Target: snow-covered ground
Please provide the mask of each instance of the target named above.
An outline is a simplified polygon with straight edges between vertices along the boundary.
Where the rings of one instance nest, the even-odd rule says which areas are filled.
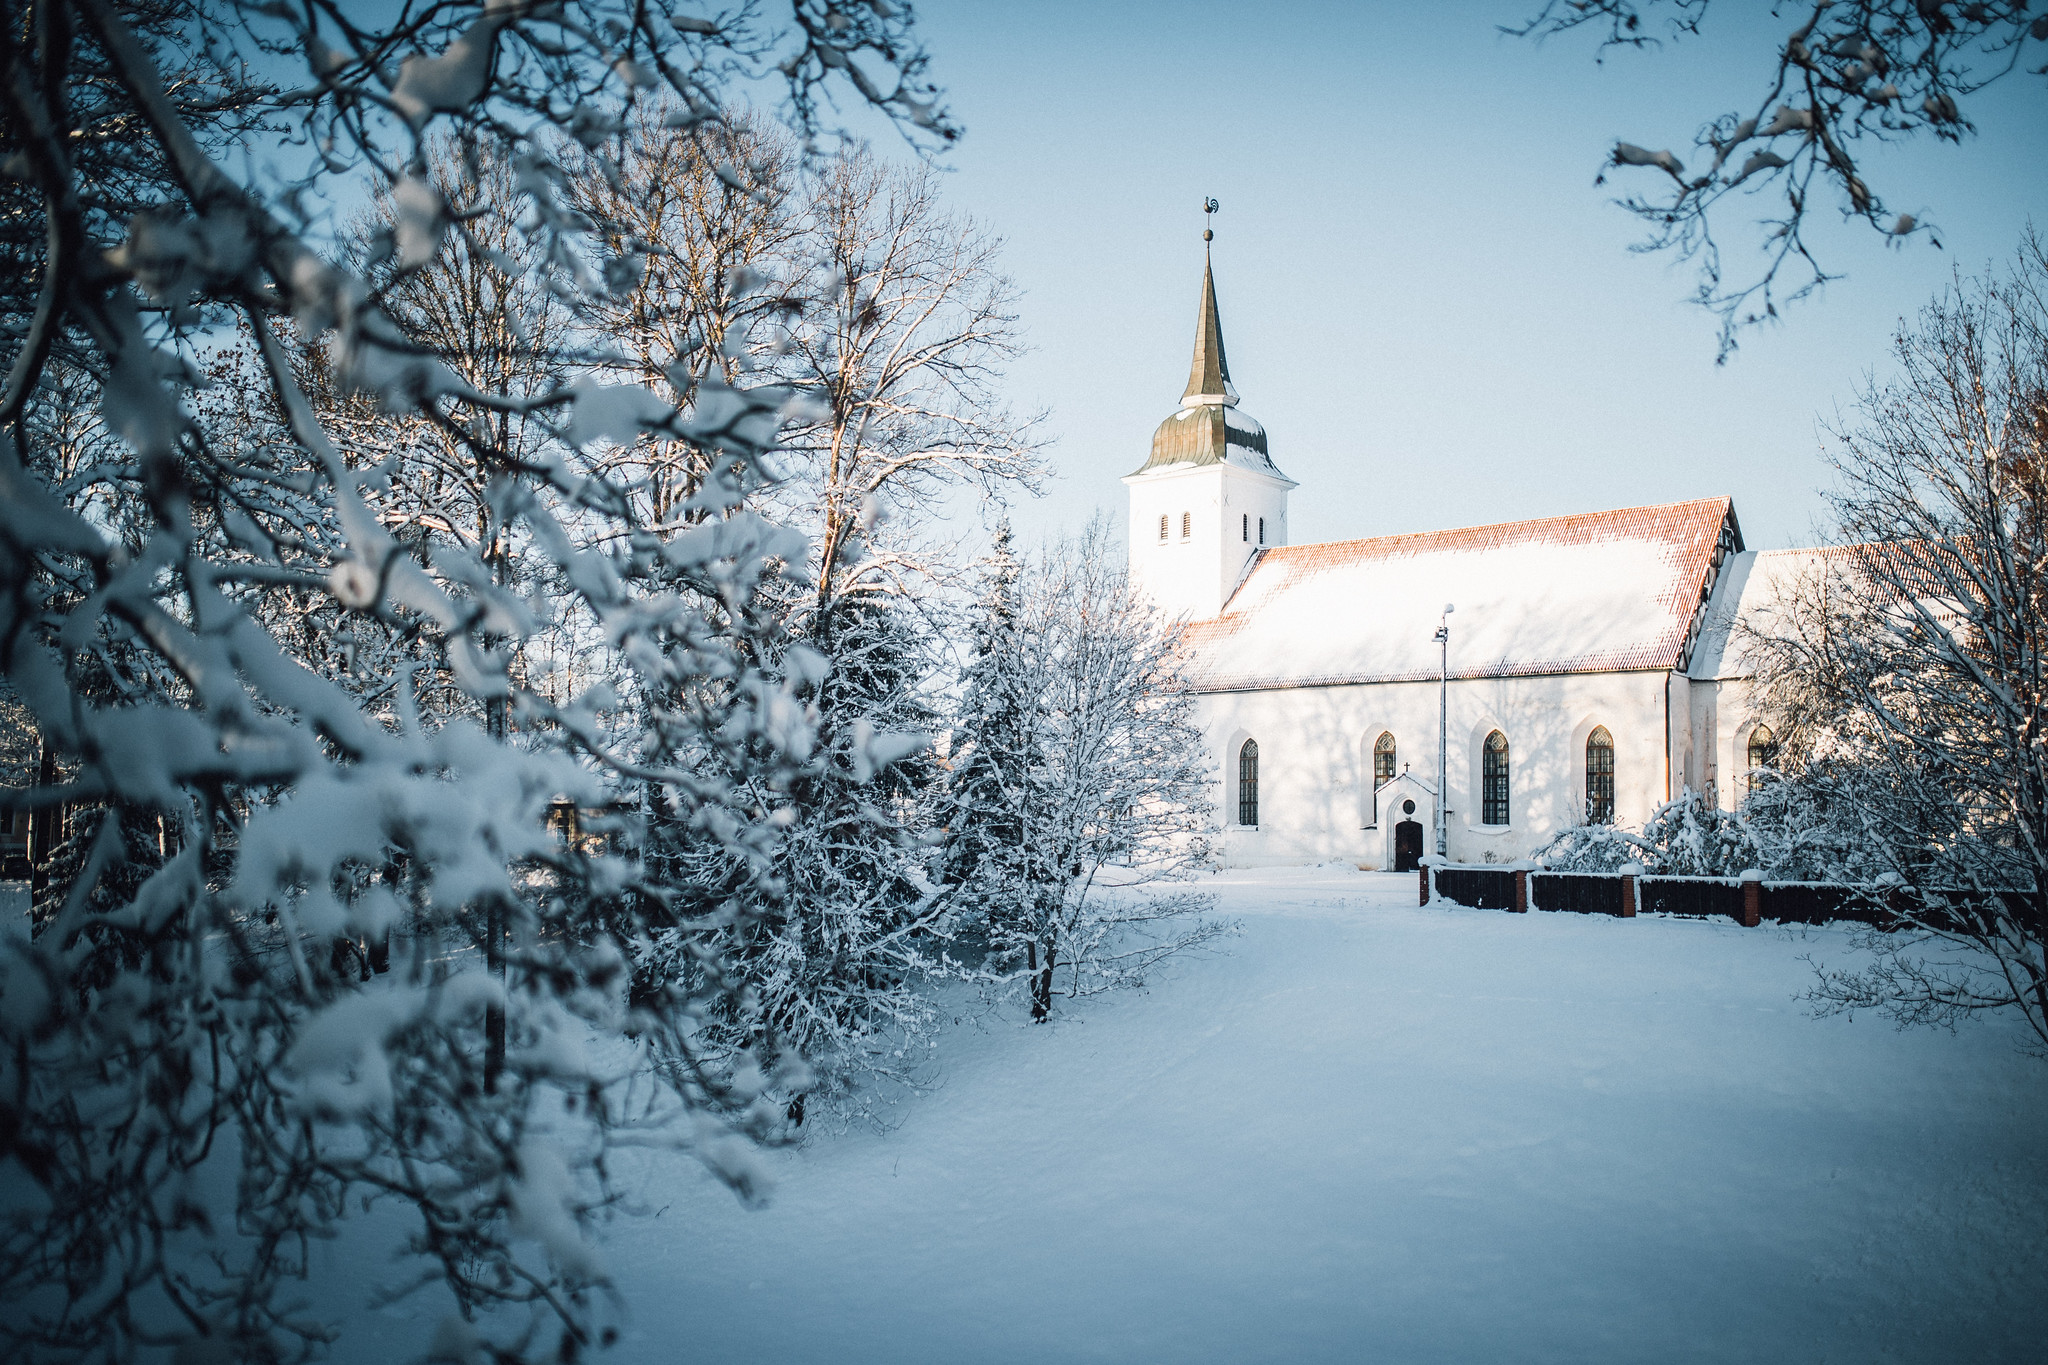
[[[1413,878],[1311,869],[1223,874],[1214,883],[1245,931],[1221,953],[1168,966],[1148,992],[1083,1001],[1046,1026],[965,1024],[945,1041],[942,1087],[906,1102],[894,1131],[821,1135],[770,1160],[780,1183],[770,1208],[751,1213],[681,1160],[644,1176],[654,1216],[615,1223],[604,1250],[633,1313],[615,1360],[635,1362],[1499,1361],[2039,1361],[2048,1326],[2048,1067],[2019,1055],[2009,1022],[1901,1034],[1877,1018],[1813,1020],[1796,999],[1818,960],[1853,957],[1845,932],[1415,907]],[[419,1320],[379,1314],[348,1331],[341,1355],[365,1361],[414,1350],[440,1306],[421,1303]]]

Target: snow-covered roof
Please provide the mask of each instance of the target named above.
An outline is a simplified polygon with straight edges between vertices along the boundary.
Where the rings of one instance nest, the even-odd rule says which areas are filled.
[[[1740,550],[1730,499],[1714,499],[1353,541],[1271,548],[1260,553],[1221,616],[1187,626],[1197,687],[1216,691],[1429,679],[1438,676],[1438,648],[1433,638],[1443,604],[1452,602],[1450,668],[1453,677],[1489,677],[1681,667],[1696,616],[1713,581],[1718,550]]]
[[[1742,677],[1748,674],[1741,638],[1735,630],[1736,621],[1747,618],[1755,625],[1767,626],[1768,617],[1782,594],[1815,569],[1829,551],[1820,548],[1746,552],[1732,557],[1723,571],[1725,582],[1708,609],[1688,672],[1697,679]]]
[[[1737,624],[1746,621],[1752,630],[1772,633],[1774,613],[1801,587],[1814,585],[1825,576],[1839,589],[1894,598],[1903,593],[1915,597],[1936,619],[1952,626],[1963,619],[1950,596],[1956,583],[1942,565],[1946,552],[1924,542],[1893,543],[1860,543],[1746,553],[1733,556],[1724,572],[1726,589],[1717,591],[1703,621],[1688,673],[1698,679],[1747,677],[1754,671]]]

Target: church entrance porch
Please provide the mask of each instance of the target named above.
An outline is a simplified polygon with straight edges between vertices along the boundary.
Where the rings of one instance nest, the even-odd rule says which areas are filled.
[[[1362,866],[1385,871],[1414,871],[1432,845],[1435,794],[1411,772],[1405,771],[1380,786],[1373,795],[1371,811],[1374,818],[1364,826],[1368,842]]]

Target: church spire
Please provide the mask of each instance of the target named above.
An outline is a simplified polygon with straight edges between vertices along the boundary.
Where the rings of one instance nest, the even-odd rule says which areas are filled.
[[[1214,198],[1204,198],[1205,228],[1203,234],[1205,257],[1204,277],[1195,348],[1188,387],[1182,398],[1182,406],[1207,405],[1234,406],[1239,396],[1230,380],[1215,295],[1209,245],[1213,240],[1213,231],[1206,224],[1220,206]]]

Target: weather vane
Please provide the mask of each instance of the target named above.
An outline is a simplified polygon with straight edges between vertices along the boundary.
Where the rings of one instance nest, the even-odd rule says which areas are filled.
[[[1208,225],[1210,220],[1209,216],[1220,210],[1220,202],[1212,197],[1205,197],[1204,203],[1205,225],[1203,236],[1205,243],[1213,241],[1213,233]]]

